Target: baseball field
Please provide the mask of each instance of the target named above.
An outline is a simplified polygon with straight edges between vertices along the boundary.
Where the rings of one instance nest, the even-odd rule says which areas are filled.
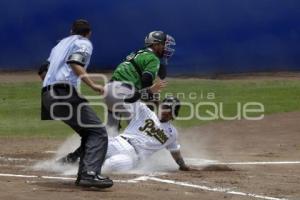
[[[175,163],[166,152],[160,152],[138,169],[127,173],[107,173],[115,182],[113,188],[102,190],[79,188],[74,185],[74,180],[76,176],[76,166],[59,166],[54,161],[58,156],[63,155],[77,147],[78,141],[71,129],[59,121],[40,121],[40,94],[41,82],[34,72],[22,72],[10,73],[2,72],[0,76],[0,200],[22,199],[26,200],[55,199],[166,199],[218,199],[247,200],[253,199],[282,200],[286,199],[293,200],[300,200],[300,73],[255,74],[218,76],[213,78],[168,78],[168,86],[161,95],[171,93],[178,96],[184,104],[180,114],[181,119],[173,122],[179,130],[182,153],[187,163],[197,170],[188,172],[178,171]],[[104,117],[101,108],[95,107],[100,117]]]

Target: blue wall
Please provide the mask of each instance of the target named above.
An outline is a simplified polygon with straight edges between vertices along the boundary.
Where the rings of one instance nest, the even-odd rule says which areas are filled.
[[[114,68],[128,53],[143,46],[143,39],[148,32],[160,29],[174,36],[177,43],[176,52],[169,66],[172,73],[206,73],[293,70],[300,70],[300,0],[294,0],[153,0],[149,1],[133,0],[111,0],[107,1],[95,0],[11,0],[0,2],[0,25],[1,29],[0,36],[0,42],[2,49],[0,56],[0,69],[29,69],[36,68],[48,55],[51,49],[58,40],[68,35],[71,23],[74,19],[81,18],[87,19],[91,22],[93,29],[92,41],[94,45],[94,53],[91,64],[94,69]]]

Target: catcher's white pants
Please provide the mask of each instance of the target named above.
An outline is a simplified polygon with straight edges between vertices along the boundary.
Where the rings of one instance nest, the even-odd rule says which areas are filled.
[[[108,131],[110,136],[114,136],[118,135],[118,134],[120,119],[125,117],[128,122],[130,121],[128,117],[130,116],[130,114],[126,112],[126,111],[123,106],[124,100],[125,99],[133,96],[135,91],[134,86],[130,87],[124,85],[125,83],[118,81],[114,81],[106,84],[105,87],[106,94],[104,100],[107,106],[108,110],[107,127],[109,127],[109,131]],[[114,110],[119,109],[123,111],[122,113],[119,113]]]
[[[135,150],[126,140],[119,136],[116,137],[110,138],[109,137],[108,148],[106,158],[103,168],[106,170],[113,171],[126,171],[131,169],[135,167],[138,163],[138,155],[137,155]]]

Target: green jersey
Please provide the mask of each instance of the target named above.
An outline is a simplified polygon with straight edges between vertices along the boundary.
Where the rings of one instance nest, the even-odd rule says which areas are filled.
[[[141,78],[138,72],[130,61],[130,59],[132,59],[134,63],[135,61],[137,67],[139,68],[142,73],[147,72],[151,74],[153,78],[153,81],[156,77],[160,66],[160,61],[158,57],[150,50],[152,49],[144,49],[137,52],[138,53],[133,53],[128,56],[127,55],[127,60],[118,65],[114,72],[113,71],[112,80],[113,80],[132,83],[137,89],[141,89],[142,85],[141,82]]]

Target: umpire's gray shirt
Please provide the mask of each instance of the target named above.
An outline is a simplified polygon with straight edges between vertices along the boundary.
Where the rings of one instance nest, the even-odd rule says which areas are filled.
[[[82,36],[78,35],[72,35],[65,38],[58,43],[52,50],[48,59],[50,63],[49,68],[43,83],[43,87],[57,83],[65,82],[70,84],[76,88],[80,81],[78,77],[73,71],[71,67],[66,63],[71,54],[80,53],[85,56],[86,62],[85,67],[86,69],[89,64],[93,49],[91,42],[86,38]]]

